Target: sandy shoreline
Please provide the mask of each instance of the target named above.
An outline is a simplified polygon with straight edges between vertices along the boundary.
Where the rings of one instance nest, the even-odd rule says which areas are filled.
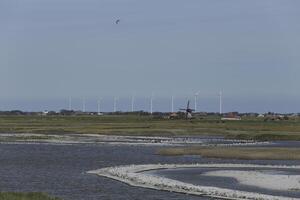
[[[192,184],[170,179],[148,174],[142,173],[141,172],[145,171],[161,169],[191,168],[198,168],[203,167],[207,168],[211,167],[216,168],[249,168],[280,169],[300,169],[300,166],[283,166],[261,165],[239,164],[171,164],[162,165],[160,164],[151,164],[149,165],[135,165],[114,167],[104,168],[96,170],[90,171],[88,173],[96,174],[102,176],[114,179],[128,184],[134,186],[174,192],[197,195],[204,196],[208,196],[218,198],[240,200],[244,199],[253,200],[300,200],[300,198],[295,198],[279,196],[275,196],[251,192],[239,191],[228,189],[221,188],[217,187],[212,187],[197,185]]]

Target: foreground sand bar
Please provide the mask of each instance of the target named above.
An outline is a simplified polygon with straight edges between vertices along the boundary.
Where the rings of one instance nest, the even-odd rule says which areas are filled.
[[[168,164],[164,165],[158,164],[151,164],[147,165],[135,165],[114,167],[104,168],[87,172],[110,178],[126,183],[133,186],[176,192],[197,195],[204,196],[208,196],[218,198],[240,200],[244,199],[251,200],[300,200],[300,198],[295,198],[262,194],[252,192],[240,191],[215,187],[196,185],[162,177],[157,176],[149,174],[142,173],[142,172],[151,170],[164,169],[189,168],[234,168],[253,168],[276,169],[300,169],[300,166],[282,166],[262,165],[240,164]]]

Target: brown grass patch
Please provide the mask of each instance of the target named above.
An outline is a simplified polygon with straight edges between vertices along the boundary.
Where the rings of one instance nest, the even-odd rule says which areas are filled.
[[[246,147],[186,147],[182,148],[171,148],[159,149],[158,154],[166,156],[194,155],[199,155],[203,157],[212,158],[236,159],[253,160],[300,160],[300,148],[284,148],[262,147],[258,148]]]

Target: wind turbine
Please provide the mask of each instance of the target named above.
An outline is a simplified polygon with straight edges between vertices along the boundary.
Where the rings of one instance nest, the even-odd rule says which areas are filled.
[[[200,92],[199,91],[195,93],[194,98],[194,109],[196,113],[197,111],[197,100]]]
[[[86,108],[86,101],[85,96],[82,101],[82,111],[85,112]]]
[[[174,96],[172,94],[171,99],[171,111],[173,114],[174,110]]]
[[[150,113],[152,116],[153,112],[153,96],[154,96],[153,92],[152,92],[150,100]]]
[[[219,94],[219,114],[222,115],[222,91],[220,91]]]
[[[71,112],[72,109],[72,97],[69,97],[69,107],[68,107]]]
[[[135,94],[132,94],[131,99],[131,112],[134,112],[134,108],[135,98]]]
[[[101,106],[100,108],[101,104],[101,100],[103,99],[99,98],[97,101],[97,111],[99,116],[101,112]]]
[[[114,112],[118,111],[117,110],[117,102],[118,98],[116,97],[114,97]]]

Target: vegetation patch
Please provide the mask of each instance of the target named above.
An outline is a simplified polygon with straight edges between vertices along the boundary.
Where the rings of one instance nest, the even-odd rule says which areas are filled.
[[[28,134],[28,135],[23,134],[21,135],[5,136],[0,137],[0,142],[9,142],[26,141],[31,141],[48,140],[55,139],[55,137],[54,136],[42,135],[32,135]]]
[[[300,148],[287,148],[265,147],[254,148],[250,147],[182,147],[184,148],[178,147],[172,148],[166,148],[158,150],[158,154],[166,156],[171,156],[194,155],[199,155],[203,157],[212,158],[238,159],[249,160],[300,160]]]
[[[247,133],[234,134],[230,134],[225,137],[228,139],[232,139],[247,140],[266,141],[300,141],[300,134],[290,133],[255,133],[245,132]]]
[[[156,118],[151,116],[131,115],[105,115],[101,116],[93,115],[65,116],[27,116],[5,115],[0,115],[0,133],[18,133],[53,134],[95,134],[118,135],[151,136],[184,136],[188,135],[193,136],[205,135],[220,136],[232,139],[241,139],[262,141],[279,140],[296,140],[300,141],[300,120],[272,121],[271,122],[257,119],[256,117],[243,119],[240,121],[230,121],[222,122],[219,117],[203,117],[190,120],[178,119],[173,120],[162,118]]]
[[[31,192],[27,193],[13,192],[0,192],[0,200],[62,200],[60,199],[55,197],[51,197],[43,193]]]

